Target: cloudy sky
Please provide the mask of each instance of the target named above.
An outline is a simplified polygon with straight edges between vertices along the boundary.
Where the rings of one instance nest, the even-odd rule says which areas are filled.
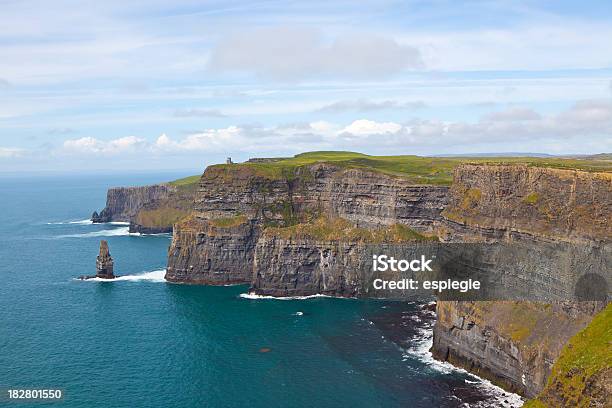
[[[605,1],[339,1],[235,1],[155,0],[57,1],[0,0],[0,172],[33,171],[199,169],[230,156],[239,161],[254,156],[288,155],[311,150],[351,150],[374,154],[441,154],[487,152],[599,153],[612,151],[612,10]]]

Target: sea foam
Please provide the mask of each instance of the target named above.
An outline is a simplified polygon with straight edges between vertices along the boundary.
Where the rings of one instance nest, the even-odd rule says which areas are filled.
[[[408,354],[417,358],[432,369],[445,374],[450,374],[454,372],[468,375],[476,381],[464,380],[468,384],[475,385],[486,390],[500,407],[519,407],[523,405],[524,401],[520,395],[508,392],[486,380],[453,365],[447,362],[440,361],[435,359],[430,351],[433,344],[433,328],[431,326],[417,329],[418,333],[412,340],[413,346],[406,350]],[[483,401],[484,406],[477,403],[469,406],[477,408],[483,408],[490,405],[491,400]]]
[[[58,235],[56,238],[81,238],[102,237],[118,236],[137,235],[141,234],[129,234],[129,227],[119,227],[121,228],[108,229],[97,231],[93,231],[85,233],[77,234]]]
[[[84,281],[104,282],[127,281],[131,281],[135,282],[139,281],[162,282],[166,282],[165,277],[166,269],[161,269],[163,270],[158,270],[132,275],[119,276],[113,279],[93,278]]]
[[[301,300],[321,297],[328,298],[332,298],[332,296],[320,294],[317,294],[305,296],[278,297],[273,296],[269,296],[259,295],[251,293],[245,293],[238,295],[242,298],[254,300],[268,299],[281,300]]]
[[[83,219],[85,220],[70,221],[52,222],[48,222],[45,224],[50,225],[67,225],[71,224],[75,225],[90,225],[94,223],[89,219]]]

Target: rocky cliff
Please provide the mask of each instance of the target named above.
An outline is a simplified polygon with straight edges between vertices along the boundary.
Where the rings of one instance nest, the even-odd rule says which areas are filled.
[[[521,302],[438,302],[438,320],[435,327],[433,352],[436,357],[466,368],[524,395],[533,396],[541,391],[564,344],[590,321],[593,314],[603,306],[603,302],[560,302],[574,294],[578,300],[593,282],[600,286],[604,300],[609,296],[610,266],[610,219],[612,200],[612,176],[608,173],[587,172],[573,170],[540,168],[521,165],[468,165],[456,167],[447,208],[442,212],[447,221],[439,232],[444,240],[452,242],[506,242],[511,250],[504,252],[487,265],[477,266],[498,272],[504,270],[513,274],[513,288],[531,288],[549,293],[552,304]]]
[[[523,232],[531,236],[558,239],[581,239],[603,241],[609,241],[612,234],[610,227],[610,214],[612,214],[612,173],[538,167],[523,165],[490,165],[462,164],[455,169],[452,187],[449,193],[449,202],[443,213],[452,231],[460,234],[455,237],[448,237],[452,240],[461,240],[486,237],[487,231],[491,238],[500,239],[509,234]]]
[[[609,295],[610,251],[611,173],[536,166],[532,164],[461,164],[455,168],[451,187],[430,182],[419,184],[420,177],[404,177],[385,161],[376,171],[358,162],[347,165],[332,162],[310,163],[286,166],[280,162],[211,166],[203,173],[195,196],[193,216],[176,223],[170,249],[166,279],[174,282],[218,284],[248,283],[252,292],[263,295],[286,296],[321,294],[352,297],[382,295],[369,290],[372,276],[364,266],[372,249],[391,250],[398,247],[405,253],[417,253],[428,240],[439,238],[444,244],[495,243],[506,245],[502,250],[484,246],[477,257],[462,260],[461,266],[483,276],[495,277],[509,293],[549,295],[547,304],[509,301],[477,302],[438,301],[439,320],[435,327],[433,354],[438,358],[462,366],[523,395],[532,396],[542,389],[565,342],[588,323],[605,302],[577,302],[596,287],[606,300]],[[553,167],[568,167],[564,162]]]
[[[240,254],[239,260],[243,283],[251,283],[254,275],[255,250],[258,245],[272,250],[265,240],[259,242],[263,229],[282,228],[311,223],[322,215],[330,218],[347,220],[354,228],[377,228],[397,224],[426,233],[433,230],[437,222],[442,220],[440,214],[445,205],[448,187],[442,186],[416,185],[401,178],[361,169],[348,169],[328,163],[318,163],[289,169],[285,172],[265,172],[256,167],[240,165],[210,166],[203,174],[195,200],[195,213],[192,218],[176,224],[168,262],[167,279],[189,283],[217,280],[209,279],[209,275],[233,267],[226,262],[232,257],[212,257],[204,254],[208,251],[221,251],[225,248],[243,248],[245,254]],[[240,226],[233,225],[235,220],[242,220]],[[297,291],[308,292],[305,288],[296,287]],[[282,246],[283,241],[271,241]],[[233,274],[231,280],[236,281],[237,275]],[[223,245],[215,250],[222,241]]]
[[[612,328],[610,323],[612,319],[612,304],[609,305],[591,321],[586,328],[570,339],[553,365],[552,372],[545,387],[535,400],[528,401],[524,408],[559,407],[612,407]]]
[[[167,233],[172,232],[174,223],[188,216],[192,210],[196,183],[165,183],[155,185],[132,187],[120,187],[108,189],[107,195],[106,206],[100,213],[94,212],[91,218],[94,223],[115,222],[130,222],[129,231],[135,233]]]
[[[92,217],[92,222],[129,222],[145,204],[148,204],[158,200],[168,198],[170,194],[176,191],[176,187],[165,184],[134,187],[122,187],[110,188],[107,192],[106,206],[98,215],[95,211]]]

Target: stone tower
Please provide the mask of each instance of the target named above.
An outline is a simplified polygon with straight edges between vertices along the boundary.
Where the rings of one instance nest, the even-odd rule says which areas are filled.
[[[113,261],[110,255],[108,244],[106,240],[101,240],[100,245],[100,250],[96,260],[96,277],[108,279],[112,279],[115,277],[113,271]]]

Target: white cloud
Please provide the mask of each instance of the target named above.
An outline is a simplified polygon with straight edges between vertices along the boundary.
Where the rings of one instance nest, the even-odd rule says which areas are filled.
[[[340,133],[347,133],[358,136],[377,134],[396,133],[402,129],[402,125],[392,122],[377,122],[365,119],[361,119],[353,122],[349,125],[344,128]]]
[[[222,151],[226,148],[239,145],[244,138],[243,130],[235,126],[230,126],[226,128],[216,129],[208,129],[204,131],[191,134],[181,140],[173,140],[165,134],[160,135],[154,144],[153,148],[157,150],[166,151]]]
[[[322,121],[287,124],[269,127],[258,125],[247,125],[205,129],[180,138],[162,134],[152,143],[133,136],[106,141],[88,137],[64,141],[64,151],[73,153],[106,154],[135,153],[153,155],[236,154],[268,154],[272,152],[340,149],[387,153],[408,152],[429,154],[480,150],[492,152],[498,151],[549,152],[553,153],[604,152],[612,150],[612,102],[604,100],[580,101],[567,110],[555,115],[542,115],[532,110],[519,107],[484,115],[481,120],[474,122],[437,120],[433,119],[413,119],[403,123],[359,119],[345,125]]]
[[[24,150],[26,149],[16,148],[4,147],[0,147],[0,158],[14,158],[22,156],[26,151]]]
[[[62,152],[69,153],[100,154],[106,154],[110,155],[134,152],[147,145],[145,139],[134,136],[127,136],[121,138],[105,141],[90,137],[84,137],[77,139],[71,139],[64,141]]]
[[[331,41],[326,41],[320,32],[306,28],[277,27],[240,32],[222,39],[212,51],[209,63],[210,69],[216,72],[233,72],[252,73],[260,77],[285,81],[297,81],[309,78],[333,77],[374,78],[384,78],[406,70],[422,68],[423,64],[418,48],[398,44],[394,39],[375,35],[357,34],[344,34]]]

